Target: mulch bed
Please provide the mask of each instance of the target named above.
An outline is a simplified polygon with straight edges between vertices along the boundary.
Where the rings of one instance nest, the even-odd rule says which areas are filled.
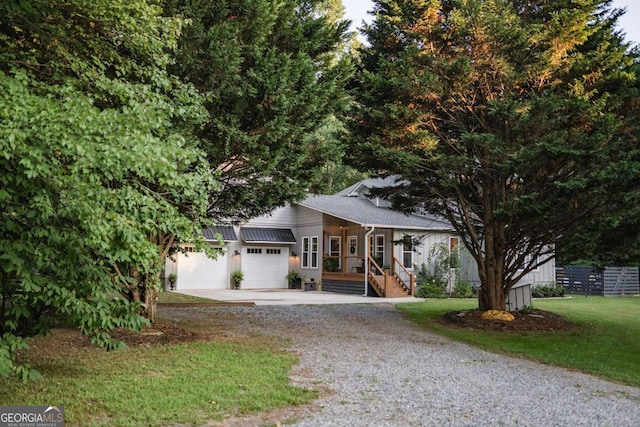
[[[115,329],[109,334],[114,338],[124,342],[127,346],[154,345],[168,345],[208,340],[209,336],[203,333],[187,330],[168,322],[158,321],[148,328],[144,328],[141,332],[135,332],[124,329]]]
[[[578,326],[568,321],[563,317],[554,313],[535,309],[529,312],[518,312],[512,313],[516,319],[510,322],[506,321],[492,320],[481,319],[482,311],[478,310],[460,311],[447,313],[440,318],[440,322],[448,327],[478,330],[507,331],[568,331],[577,329]]]

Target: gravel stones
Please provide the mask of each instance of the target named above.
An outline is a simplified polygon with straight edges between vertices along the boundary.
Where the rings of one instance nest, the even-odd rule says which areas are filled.
[[[637,426],[640,422],[640,389],[608,382],[592,376],[532,362],[488,353],[435,335],[416,326],[390,304],[266,306],[247,307],[225,306],[198,309],[201,323],[208,318],[216,319],[216,328],[225,328],[225,334],[240,336],[258,334],[285,340],[301,359],[291,375],[293,381],[302,386],[326,391],[310,410],[298,415],[292,425],[301,427],[314,426],[400,426]],[[166,308],[161,316],[184,321],[189,318],[188,309]]]

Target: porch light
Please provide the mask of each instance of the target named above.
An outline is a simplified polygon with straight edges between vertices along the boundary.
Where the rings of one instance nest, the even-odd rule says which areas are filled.
[[[234,253],[235,256],[239,256],[241,254],[239,250],[235,250]]]
[[[297,257],[297,253],[294,251],[292,251],[291,254],[292,257]]]

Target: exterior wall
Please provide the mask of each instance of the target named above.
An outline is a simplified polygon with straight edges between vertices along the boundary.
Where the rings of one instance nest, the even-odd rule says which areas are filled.
[[[263,227],[286,228],[291,228],[298,222],[296,218],[296,212],[297,208],[289,205],[279,208],[268,214],[249,220],[244,226],[253,227]]]
[[[394,241],[399,241],[406,235],[418,237],[422,236],[420,241],[420,245],[413,249],[413,266],[418,268],[423,264],[430,265],[433,263],[433,248],[440,243],[449,247],[449,237],[456,237],[455,233],[446,232],[426,232],[418,230],[405,230],[399,229],[394,231],[393,238]],[[402,250],[403,248],[401,244],[393,245],[393,253],[395,257],[401,260],[402,258]],[[407,270],[413,270],[413,267],[409,269]]]
[[[300,206],[293,207],[295,213],[297,213],[297,226],[292,228],[296,241],[295,249],[291,249],[297,254],[297,257],[293,257],[290,263],[290,267],[295,266],[292,270],[298,271],[304,286],[304,282],[313,280],[317,283],[321,283],[322,269],[322,255],[324,252],[323,243],[323,214],[319,212]],[[301,268],[302,246],[302,240],[305,236],[310,237],[317,236],[319,240],[318,255],[319,253],[318,268]],[[289,224],[296,224],[295,221]]]
[[[549,261],[524,276],[518,283],[521,284],[529,284],[533,286],[555,283],[556,278],[555,271],[555,258],[552,257]],[[480,281],[479,276],[475,262],[467,252],[466,259],[467,257],[466,263],[473,266],[473,273],[471,279],[473,285],[480,285]]]
[[[533,285],[531,286],[550,284],[554,284],[556,279],[555,276],[555,258],[551,258],[550,260],[533,271],[524,276],[520,281],[520,283],[525,283]]]

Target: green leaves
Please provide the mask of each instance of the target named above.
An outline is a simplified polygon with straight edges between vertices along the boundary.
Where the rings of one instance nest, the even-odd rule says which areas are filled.
[[[177,61],[170,69],[185,80],[191,82],[207,97],[208,121],[198,134],[200,146],[205,150],[211,169],[220,171],[220,180],[225,184],[210,194],[210,212],[216,220],[246,220],[303,197],[312,179],[330,159],[323,133],[317,132],[324,124],[347,107],[345,84],[352,71],[351,63],[339,50],[348,39],[345,22],[328,19],[322,3],[291,0],[282,2],[233,0],[228,2],[192,1],[167,2],[168,13],[180,13],[192,22],[180,37]]]
[[[627,94],[637,94],[638,80],[634,73],[636,57],[613,31],[617,14],[607,15],[608,1],[593,0],[567,6],[564,1],[539,3],[474,0],[460,2],[378,1],[376,20],[366,31],[371,44],[362,50],[363,71],[357,75],[355,95],[358,105],[350,121],[354,136],[352,163],[385,174],[398,174],[410,181],[401,208],[421,207],[449,218],[478,263],[478,271],[486,294],[496,298],[485,308],[502,308],[497,294],[507,291],[538,263],[537,256],[550,252],[548,245],[573,234],[607,204],[616,205],[616,197],[634,188],[634,179],[624,180],[610,165],[638,162],[636,142],[638,106]],[[524,263],[523,251],[530,255],[531,263]],[[633,122],[625,136],[623,124]]]
[[[214,183],[202,151],[194,146],[192,130],[205,116],[201,97],[192,87],[169,75],[165,69],[180,30],[181,20],[159,16],[162,10],[142,0],[124,2],[72,0],[29,3],[29,9],[0,5],[6,24],[0,28],[0,240],[3,250],[0,256],[0,334],[0,374],[32,375],[15,364],[16,337],[44,333],[61,317],[74,323],[97,344],[113,349],[117,344],[107,334],[113,327],[139,328],[145,321],[140,315],[143,305],[114,297],[139,286],[154,288],[168,248],[175,240],[164,237],[174,235],[184,240],[192,240],[205,220],[209,192]]]

